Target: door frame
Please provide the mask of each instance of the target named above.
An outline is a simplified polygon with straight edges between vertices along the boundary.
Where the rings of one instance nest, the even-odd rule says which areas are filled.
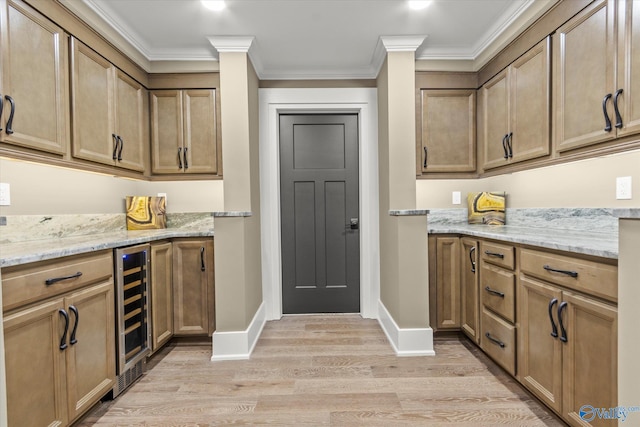
[[[266,320],[276,320],[282,317],[282,279],[279,148],[279,115],[283,113],[301,113],[305,114],[324,113],[354,113],[358,115],[359,172],[360,258],[360,314],[365,318],[378,318],[378,303],[380,295],[379,247],[378,134],[377,107],[377,88],[265,88],[259,90],[260,181],[262,286]]]

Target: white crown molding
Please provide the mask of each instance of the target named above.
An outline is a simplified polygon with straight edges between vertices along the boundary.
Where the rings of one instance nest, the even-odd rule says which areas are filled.
[[[255,36],[211,36],[207,38],[209,41],[218,52],[243,52],[248,53],[255,39]]]
[[[409,36],[380,36],[378,44],[382,44],[386,52],[411,51],[415,52],[424,42],[427,37],[426,35],[413,35]]]

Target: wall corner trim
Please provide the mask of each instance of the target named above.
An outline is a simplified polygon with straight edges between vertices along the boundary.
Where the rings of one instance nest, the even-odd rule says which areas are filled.
[[[431,327],[423,328],[412,328],[400,329],[382,302],[378,301],[378,309],[379,315],[378,320],[394,350],[399,357],[414,356],[435,356],[433,341],[433,331]]]
[[[248,360],[261,334],[263,328],[266,322],[266,311],[264,301],[260,306],[247,329],[242,331],[213,332],[212,343],[212,354],[211,361],[232,360]]]

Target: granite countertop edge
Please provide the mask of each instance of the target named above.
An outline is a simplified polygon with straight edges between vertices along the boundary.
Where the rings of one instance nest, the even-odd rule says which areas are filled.
[[[506,225],[500,226],[469,224],[464,223],[456,224],[428,224],[428,234],[460,234],[521,244],[569,252],[573,253],[613,259],[618,259],[618,234],[556,229],[551,228],[547,229],[542,228],[513,226]]]
[[[37,240],[14,243],[0,244],[0,268],[24,264],[108,249],[123,247],[166,239],[188,237],[214,237],[214,232],[212,228],[169,228],[154,230],[125,230],[106,233],[62,238]]]

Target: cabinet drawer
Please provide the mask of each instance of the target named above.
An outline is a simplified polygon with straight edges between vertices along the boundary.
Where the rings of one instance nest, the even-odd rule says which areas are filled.
[[[483,264],[480,277],[481,284],[480,288],[482,304],[496,313],[513,323],[515,322],[515,273],[486,264]]]
[[[481,348],[497,363],[501,366],[509,373],[514,376],[516,372],[516,331],[514,326],[501,319],[483,307],[482,311],[481,332]]]
[[[617,266],[588,260],[527,249],[522,249],[520,253],[520,269],[522,273],[560,285],[613,301],[617,301]]]
[[[481,259],[486,262],[504,267],[511,270],[515,269],[515,251],[514,246],[495,243],[481,242]]]
[[[113,268],[112,251],[105,251],[61,258],[11,267],[6,268],[2,270],[3,313],[30,303],[42,300],[107,279],[113,275]]]

